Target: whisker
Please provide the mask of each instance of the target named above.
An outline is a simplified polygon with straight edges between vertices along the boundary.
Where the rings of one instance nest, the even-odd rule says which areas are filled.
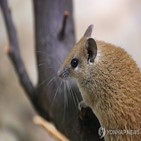
[[[38,86],[38,88],[45,84],[46,82],[48,86],[53,80],[54,80],[56,76],[52,77],[49,81],[48,83],[48,80],[49,78],[41,82]]]
[[[56,97],[61,87],[62,83],[62,80],[61,82],[57,89],[56,90],[55,95],[54,93],[53,99],[51,105],[52,108],[53,106],[53,104]]]
[[[48,65],[47,62],[44,62],[37,65],[39,67],[46,65]],[[44,68],[51,69],[55,69],[55,67],[46,67]]]
[[[37,66],[46,65],[48,65],[46,61],[38,64],[37,65]]]
[[[71,96],[76,107],[77,107],[77,103],[75,98],[74,95],[74,94],[68,81],[66,82],[70,92]]]
[[[64,110],[62,123],[63,121],[64,123],[66,115],[66,111],[68,107],[68,103],[67,90],[67,85],[66,87],[67,83],[66,85],[66,80],[63,81],[64,91],[63,90],[64,98]]]
[[[55,75],[47,84],[45,87],[52,83],[56,80],[57,80],[57,77]]]
[[[76,93],[73,87],[71,87],[72,90],[74,94],[74,96],[76,100],[77,105],[78,107],[79,99],[80,98],[78,98]]]

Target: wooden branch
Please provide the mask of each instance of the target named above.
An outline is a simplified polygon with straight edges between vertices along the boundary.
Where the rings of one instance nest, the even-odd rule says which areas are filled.
[[[67,20],[69,15],[69,13],[70,12],[66,11],[65,10],[64,15],[62,23],[62,26],[58,36],[60,40],[63,40],[65,36],[65,32]]]
[[[58,141],[69,141],[66,137],[55,128],[54,125],[49,122],[44,120],[44,119],[39,116],[35,116],[33,120],[34,123],[40,126],[45,129],[48,133]]]
[[[9,47],[5,50],[7,50],[7,53],[11,61],[12,62],[18,76],[20,82],[25,91],[29,97],[29,98],[33,98],[31,97],[33,96],[35,92],[35,88],[33,86],[31,81],[30,80],[26,70],[22,59],[20,54],[19,47],[19,43],[18,43],[16,31],[11,17],[11,11],[9,9],[8,5],[7,0],[0,0],[0,4],[2,11],[6,27],[8,35],[9,41]]]

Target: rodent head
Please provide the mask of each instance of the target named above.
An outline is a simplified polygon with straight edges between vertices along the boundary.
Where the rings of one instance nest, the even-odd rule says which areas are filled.
[[[72,49],[67,56],[63,64],[60,68],[58,72],[58,74],[60,77],[65,79],[70,78],[77,78],[81,77],[80,74],[82,74],[85,70],[88,65],[92,65],[94,62],[95,58],[97,54],[97,46],[95,41],[92,37],[91,39],[90,37],[92,33],[93,25],[90,25],[87,29],[84,35],[80,40]]]

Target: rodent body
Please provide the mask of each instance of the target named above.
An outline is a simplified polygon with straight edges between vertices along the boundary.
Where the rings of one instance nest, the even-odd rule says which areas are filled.
[[[70,52],[66,58],[59,72],[62,75],[68,78],[71,77],[76,79],[77,83],[82,95],[84,102],[89,106],[90,106],[93,111],[96,115],[100,122],[101,126],[108,130],[121,130],[126,132],[121,134],[105,134],[105,141],[140,141],[141,139],[141,79],[141,75],[140,71],[135,62],[123,49],[110,44],[106,43],[102,41],[98,41],[94,42],[92,38],[88,44],[88,37],[91,33],[91,27],[88,28],[84,36],[76,45]],[[74,64],[72,61],[77,58],[78,64],[75,68],[76,59]],[[126,133],[129,131],[131,133]],[[92,49],[92,45],[94,49]]]

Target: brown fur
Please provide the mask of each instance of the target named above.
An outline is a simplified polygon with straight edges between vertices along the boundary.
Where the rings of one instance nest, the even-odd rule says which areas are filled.
[[[68,70],[69,74],[69,77],[75,78],[77,82],[81,92],[83,98],[85,103],[92,108],[93,112],[95,113],[98,118],[100,122],[102,127],[105,127],[105,129],[122,130],[139,130],[139,135],[129,135],[125,134],[121,135],[107,135],[106,133],[105,140],[108,141],[140,141],[141,139],[141,80],[141,74],[134,60],[122,49],[113,45],[101,41],[97,41],[97,49],[98,53],[95,60],[93,64],[89,64],[87,61],[87,54],[85,49],[86,39],[82,38],[70,52],[67,56],[65,61],[60,70]],[[70,65],[71,60],[76,57],[79,59],[80,63],[79,64],[78,69],[72,69]]]

